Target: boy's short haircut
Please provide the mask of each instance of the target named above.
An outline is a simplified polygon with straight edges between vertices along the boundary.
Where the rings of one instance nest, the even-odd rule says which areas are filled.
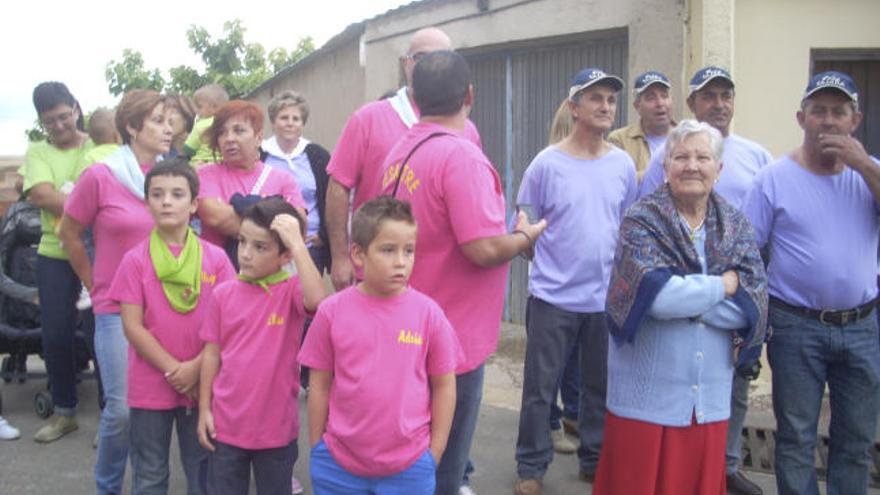
[[[403,201],[387,196],[380,196],[365,203],[358,208],[352,220],[351,229],[351,238],[353,243],[366,250],[378,234],[381,223],[386,220],[402,221],[411,225],[417,225],[409,202]]]
[[[278,195],[274,195],[262,199],[251,205],[244,210],[242,214],[242,221],[248,220],[269,232],[279,247],[279,250],[282,254],[287,249],[276,232],[271,229],[271,224],[275,217],[281,214],[288,214],[296,218],[299,224],[301,235],[305,236],[306,221],[299,211],[282,197]]]
[[[208,84],[196,90],[193,96],[194,99],[205,100],[219,107],[229,101],[229,95],[223,86],[219,84]]]
[[[115,116],[113,111],[106,108],[98,108],[92,112],[89,118],[88,125],[88,135],[96,145],[111,144],[117,143],[118,135],[115,125]]]
[[[181,177],[185,178],[188,184],[192,199],[196,199],[199,192],[200,182],[196,172],[185,157],[178,156],[161,161],[151,168],[145,177],[144,184],[144,189],[145,197],[149,197],[149,190],[152,178],[162,176]]]

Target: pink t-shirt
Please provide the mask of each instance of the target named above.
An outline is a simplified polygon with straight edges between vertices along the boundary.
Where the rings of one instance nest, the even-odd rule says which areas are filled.
[[[298,277],[294,276],[286,281],[269,286],[271,294],[259,286],[236,279],[224,283],[216,287],[199,335],[205,341],[219,344],[221,358],[221,366],[213,384],[212,410],[218,441],[246,449],[265,449],[285,446],[298,437],[299,427],[297,395],[299,388],[299,370],[297,359],[306,315],[303,304],[303,295]]]
[[[266,165],[259,160],[255,167],[248,171],[227,166],[221,163],[207,165],[198,169],[198,174],[200,181],[199,199],[212,198],[227,203],[236,192],[246,196],[250,194]],[[270,167],[270,173],[257,195],[265,197],[273,195],[280,195],[293,206],[305,208],[305,204],[298,186],[292,175]],[[210,242],[222,247],[226,237],[206,225],[202,224],[201,236]]]
[[[387,154],[399,139],[409,130],[387,99],[368,103],[355,112],[348,121],[331,156],[327,169],[327,173],[344,186],[355,191],[352,207],[353,212],[366,201],[381,194],[381,175]],[[482,147],[479,133],[474,124],[468,119],[463,135],[479,147]],[[418,107],[412,104],[415,115],[419,115]]]
[[[391,298],[372,297],[351,286],[323,301],[310,327],[300,354],[300,362],[309,367],[333,372],[326,429],[323,439],[335,460],[348,471],[360,476],[386,476],[403,471],[415,462],[430,445],[431,395],[429,378],[453,372],[461,351],[453,330],[439,306],[428,297],[413,289]]]
[[[150,258],[148,238],[126,254],[119,266],[110,289],[111,297],[116,302],[142,306],[143,312],[143,325],[158,341],[167,352],[180,361],[187,361],[197,357],[204,345],[198,335],[199,329],[214,288],[218,284],[235,277],[235,273],[225,251],[201,239],[202,253],[201,283],[199,301],[193,310],[184,314],[173,310],[165,295]],[[128,357],[128,403],[130,407],[155,410],[166,410],[181,406],[191,407],[195,404],[183,395],[177,393],[165,379],[163,373],[147,362],[133,347],[129,346]],[[178,257],[183,246],[171,246],[172,253]]]
[[[481,238],[498,236],[506,233],[503,191],[498,174],[480,149],[468,140],[456,135],[434,137],[418,149],[404,170],[396,198],[410,201],[418,224],[415,264],[410,281],[411,285],[436,301],[445,312],[457,334],[467,358],[456,367],[458,375],[470,371],[481,365],[496,348],[503,306],[508,264],[484,269],[470,261],[461,250],[460,245]],[[434,132],[449,132],[446,128],[435,124],[417,123],[389,153],[386,168],[389,172],[383,181],[383,193],[390,194],[394,186],[394,171],[417,143]]]
[[[109,288],[120,262],[126,253],[149,235],[155,223],[145,202],[123,186],[112,174],[105,164],[94,164],[83,173],[64,205],[65,213],[82,225],[92,227],[95,247],[95,257],[93,269],[93,287],[91,295],[94,314],[119,313],[118,303],[109,297]],[[150,169],[142,167],[145,173]]]

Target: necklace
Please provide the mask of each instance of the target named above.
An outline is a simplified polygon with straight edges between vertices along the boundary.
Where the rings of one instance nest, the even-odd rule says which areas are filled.
[[[691,228],[690,224],[684,216],[679,212],[680,217],[689,230],[689,237],[692,242],[695,241],[698,232],[703,226],[706,219],[705,215],[697,226]]]

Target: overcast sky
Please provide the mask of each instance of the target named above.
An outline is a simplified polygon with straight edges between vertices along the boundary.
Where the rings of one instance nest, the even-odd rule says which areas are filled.
[[[132,1],[88,0],[77,2],[54,0],[25,0],[5,7],[0,24],[0,155],[23,155],[27,144],[23,131],[31,126],[36,117],[31,98],[33,87],[41,81],[56,80],[66,83],[87,112],[97,106],[113,106],[117,100],[109,94],[104,76],[108,61],[121,59],[122,49],[129,48],[142,52],[146,68],[160,67],[167,80],[167,69],[182,64],[201,67],[201,61],[189,48],[185,32],[191,24],[203,25],[215,38],[221,35],[224,21],[240,18],[243,22],[246,42],[259,42],[268,50],[277,47],[294,48],[300,37],[312,36],[317,47],[352,23],[369,18],[406,3],[411,0],[241,0],[234,2],[223,0],[138,0]]]

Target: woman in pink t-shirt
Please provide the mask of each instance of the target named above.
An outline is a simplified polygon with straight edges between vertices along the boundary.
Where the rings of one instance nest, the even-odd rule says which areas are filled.
[[[172,137],[172,130],[164,111],[165,97],[151,90],[132,90],[124,96],[116,111],[116,125],[124,144],[103,163],[94,164],[83,173],[65,204],[59,235],[63,247],[69,256],[71,266],[91,294],[95,316],[95,352],[99,365],[106,402],[101,414],[95,475],[98,494],[121,493],[128,453],[127,356],[127,345],[120,316],[119,304],[109,297],[109,288],[118,266],[127,251],[147,238],[153,226],[153,220],[144,201],[144,175],[154,164],[157,156],[168,152]],[[89,226],[93,229],[95,249],[94,266],[89,260],[81,236]]]
[[[213,123],[207,132],[210,144],[215,153],[222,156],[222,162],[201,167],[198,171],[201,187],[199,198],[198,215],[201,222],[201,234],[204,239],[226,248],[232,262],[237,268],[236,244],[235,240],[241,223],[241,214],[245,208],[263,197],[279,195],[299,210],[303,218],[307,217],[303,199],[299,187],[291,175],[264,164],[260,159],[260,147],[263,137],[262,131],[264,119],[263,110],[257,105],[248,101],[234,100],[221,107],[215,115]]]

